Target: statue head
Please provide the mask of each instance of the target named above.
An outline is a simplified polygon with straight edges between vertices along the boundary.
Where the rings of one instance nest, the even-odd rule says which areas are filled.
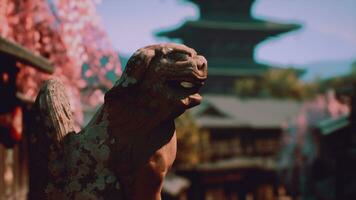
[[[162,44],[147,46],[136,51],[129,60],[121,77],[110,91],[106,95],[106,99],[117,95],[123,97],[122,95],[129,94],[135,96],[137,100],[153,109],[156,107],[168,106],[171,111],[172,116],[176,117],[182,113],[187,109],[199,104],[201,100],[199,90],[204,83],[207,77],[207,61],[203,56],[197,55],[196,51],[184,45],[168,43],[170,44]]]

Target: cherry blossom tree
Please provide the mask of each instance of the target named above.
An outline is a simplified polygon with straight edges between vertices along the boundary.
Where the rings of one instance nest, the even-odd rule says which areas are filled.
[[[63,81],[67,88],[77,123],[82,125],[83,121],[83,116],[82,111],[84,107],[92,108],[103,100],[103,92],[112,86],[112,82],[108,77],[118,77],[121,73],[121,68],[117,54],[114,50],[100,22],[100,19],[96,12],[95,7],[98,1],[89,0],[0,0],[0,35],[16,42],[27,48],[33,52],[49,59],[53,64],[55,68],[55,72],[53,76],[58,77]],[[20,71],[18,75],[17,84],[18,90],[27,96],[34,99],[42,82],[51,77],[47,75],[40,73],[33,68],[18,64]]]

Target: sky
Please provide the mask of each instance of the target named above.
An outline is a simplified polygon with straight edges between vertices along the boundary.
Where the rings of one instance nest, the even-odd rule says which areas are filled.
[[[266,40],[259,44],[255,50],[255,58],[257,61],[289,66],[297,65],[305,65],[309,63],[323,61],[356,60],[356,0],[256,0],[252,8],[252,14],[254,17],[283,23],[297,23],[303,25],[302,29],[295,31],[283,34],[281,36]],[[155,37],[154,33],[163,29],[167,29],[177,27],[183,23],[187,19],[194,20],[198,19],[199,15],[198,7],[188,2],[180,0],[104,0],[97,7],[99,14],[111,40],[115,48],[123,55],[130,55],[137,49],[146,45],[168,41],[161,38]]]

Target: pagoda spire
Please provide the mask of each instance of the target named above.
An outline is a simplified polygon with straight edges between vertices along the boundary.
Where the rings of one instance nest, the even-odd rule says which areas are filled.
[[[241,20],[251,18],[250,11],[254,0],[245,0],[241,1],[231,0],[220,1],[214,0],[186,0],[198,5],[200,9],[200,19],[205,20],[215,20],[213,19],[222,20],[220,19],[229,20]]]
[[[183,43],[194,48],[208,59],[209,65],[209,80],[206,88],[209,92],[230,93],[233,89],[235,80],[242,77],[256,77],[260,76],[270,69],[268,65],[259,63],[254,60],[254,49],[257,44],[268,38],[300,28],[301,26],[297,24],[283,24],[254,18],[251,14],[251,9],[255,0],[186,0],[198,5],[200,12],[200,18],[196,21],[186,21],[182,26],[176,29],[160,32],[156,35],[173,39],[181,39]],[[214,86],[208,83],[214,81]]]

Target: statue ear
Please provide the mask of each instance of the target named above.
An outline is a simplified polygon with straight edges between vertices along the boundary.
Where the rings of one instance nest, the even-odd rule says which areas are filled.
[[[155,51],[153,49],[147,48],[142,48],[138,50],[137,50],[130,58],[120,79],[116,82],[114,87],[118,86],[121,87],[129,87],[135,85],[142,80],[144,74],[149,66],[152,59],[155,55]]]

